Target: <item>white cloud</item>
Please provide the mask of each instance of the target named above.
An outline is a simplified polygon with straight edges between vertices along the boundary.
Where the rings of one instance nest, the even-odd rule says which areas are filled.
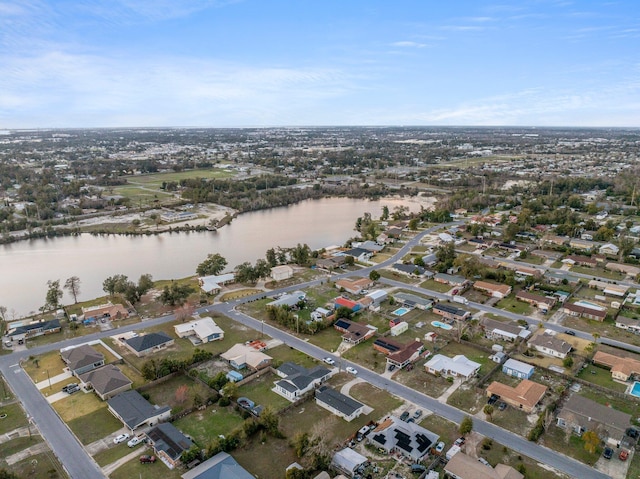
[[[399,41],[391,44],[392,46],[406,48],[423,48],[427,46],[427,44],[410,41]]]

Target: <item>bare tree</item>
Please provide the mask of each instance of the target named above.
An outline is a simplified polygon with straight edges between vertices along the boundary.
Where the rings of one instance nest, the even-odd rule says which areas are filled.
[[[78,303],[77,297],[80,292],[80,279],[76,276],[72,276],[65,281],[64,288],[72,295],[74,299],[74,303]]]

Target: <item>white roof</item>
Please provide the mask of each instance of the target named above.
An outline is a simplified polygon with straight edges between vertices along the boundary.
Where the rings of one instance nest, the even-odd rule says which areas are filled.
[[[384,290],[374,290],[365,295],[367,296],[365,297],[369,297],[374,300],[377,299],[384,298],[387,296],[387,292]]]
[[[444,242],[453,242],[454,240],[454,238],[450,235],[447,233],[441,233],[439,234],[438,235],[439,239]]]
[[[463,355],[458,355],[452,358],[443,355],[437,354],[431,360],[427,362],[425,366],[438,371],[445,370],[454,372],[459,375],[468,376],[472,374],[481,367],[481,364],[468,359]]]
[[[534,366],[528,364],[511,358],[504,363],[504,367],[514,370],[522,372],[528,372],[534,369]]]
[[[174,326],[175,330],[178,335],[182,335],[191,331],[200,339],[209,337],[214,334],[224,334],[224,331],[210,318],[200,318],[188,323],[179,324]]]
[[[266,354],[259,351],[250,346],[243,344],[236,344],[230,349],[221,355],[222,358],[228,361],[232,361],[238,364],[246,364],[254,368],[264,361],[272,358]]]
[[[368,461],[367,457],[360,454],[354,450],[349,448],[346,448],[342,450],[335,453],[332,462],[337,465],[341,467],[342,469],[350,472],[354,472],[358,467]]]
[[[234,273],[228,273],[221,275],[213,275],[201,277],[199,279],[201,286],[202,290],[208,293],[214,290],[220,289],[222,284],[232,281],[236,278]]]

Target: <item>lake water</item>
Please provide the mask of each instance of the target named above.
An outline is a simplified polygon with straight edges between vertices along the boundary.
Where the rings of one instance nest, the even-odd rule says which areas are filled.
[[[342,244],[355,235],[354,226],[357,218],[368,211],[375,218],[379,217],[385,204],[392,211],[397,205],[408,205],[413,212],[419,210],[421,204],[411,199],[389,199],[374,201],[339,198],[328,198],[319,200],[308,200],[291,206],[247,213],[239,216],[229,225],[216,232],[167,233],[149,236],[95,236],[86,234],[82,236],[32,240],[0,246],[0,304],[8,308],[9,318],[22,316],[35,311],[44,304],[48,280],[59,279],[62,285],[68,277],[75,275],[81,279],[80,301],[103,295],[102,284],[104,279],[115,274],[124,274],[136,282],[141,274],[149,273],[156,279],[177,279],[195,274],[195,267],[211,253],[219,253],[228,260],[228,270],[245,261],[253,263],[259,258],[264,258],[266,250],[272,247],[288,247],[306,243],[313,249]],[[63,304],[72,303],[72,298],[65,293]]]

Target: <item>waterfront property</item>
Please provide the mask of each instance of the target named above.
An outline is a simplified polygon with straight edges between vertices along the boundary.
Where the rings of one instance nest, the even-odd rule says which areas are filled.
[[[223,286],[227,284],[235,282],[235,273],[227,273],[220,275],[211,275],[198,278],[198,282],[202,291],[208,294],[214,294],[220,292]]]
[[[36,321],[24,324],[22,323],[14,323],[8,325],[8,330],[6,334],[10,341],[16,341],[20,343],[29,338],[56,333],[61,331],[60,321],[57,319],[46,321]]]
[[[271,272],[270,274],[271,278],[275,281],[281,281],[292,278],[294,272],[292,267],[288,265],[282,265],[276,266],[271,268]]]
[[[104,320],[111,320],[109,321],[125,319],[129,317],[129,311],[121,304],[114,304],[110,302],[102,305],[82,308],[83,322],[88,323]]]

